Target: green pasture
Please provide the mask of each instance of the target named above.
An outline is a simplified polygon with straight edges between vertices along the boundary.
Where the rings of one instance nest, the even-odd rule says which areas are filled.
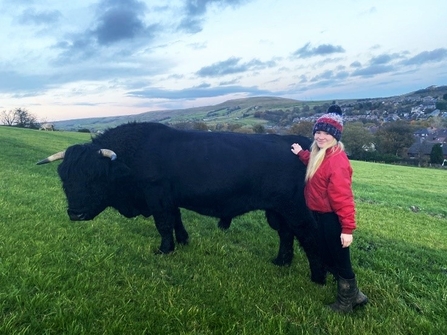
[[[37,161],[72,144],[90,141],[90,135],[81,133],[36,131],[4,127],[0,127],[0,334],[196,334],[243,334],[247,335],[268,334],[360,334],[447,334],[447,171],[352,161],[354,176],[354,189],[357,205],[358,227],[351,250],[359,285],[371,301],[368,305],[348,315],[335,314],[324,307],[335,300],[336,287],[331,278],[325,287],[310,282],[307,260],[297,245],[291,267],[277,267],[270,262],[277,254],[278,237],[266,222],[262,212],[255,212],[236,218],[227,232],[217,229],[217,220],[183,210],[183,218],[190,235],[190,245],[178,247],[171,255],[154,255],[161,240],[151,218],[126,219],[110,208],[89,222],[71,222],[66,214],[65,199],[56,170],[58,163],[36,166]]]

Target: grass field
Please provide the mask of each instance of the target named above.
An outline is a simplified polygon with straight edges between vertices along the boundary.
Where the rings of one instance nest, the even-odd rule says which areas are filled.
[[[89,134],[62,132],[46,132],[0,127],[0,334],[303,334],[447,334],[447,171],[387,165],[352,161],[358,217],[358,229],[355,233],[352,249],[353,263],[361,289],[368,295],[371,304],[348,315],[335,314],[324,307],[334,300],[336,289],[333,281],[322,287],[311,282],[306,257],[297,246],[291,267],[276,267],[271,262],[277,252],[278,240],[276,233],[268,227],[262,212],[255,212],[236,218],[228,232],[217,230],[217,220],[186,211],[181,212],[190,235],[190,245],[178,247],[171,255],[153,255],[161,240],[152,220],[143,218],[127,219],[110,209],[88,222],[70,222],[66,213],[65,199],[56,170],[58,163],[36,166],[37,161],[72,144],[89,141]]]

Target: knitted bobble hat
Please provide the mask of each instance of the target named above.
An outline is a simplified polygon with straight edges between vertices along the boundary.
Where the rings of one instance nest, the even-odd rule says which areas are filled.
[[[313,135],[318,131],[322,131],[326,132],[330,134],[338,141],[340,140],[343,129],[343,125],[342,112],[341,108],[337,105],[332,105],[328,108],[327,113],[318,118],[313,128]]]

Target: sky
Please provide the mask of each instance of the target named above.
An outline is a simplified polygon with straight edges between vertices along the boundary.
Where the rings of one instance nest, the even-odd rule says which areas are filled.
[[[248,97],[271,96],[307,101],[388,97],[407,93],[433,85],[447,85],[447,0],[320,0],[316,1],[282,0],[84,0],[71,1],[51,0],[0,0],[0,112],[24,108],[42,122],[105,116],[130,115],[153,111],[180,109],[218,104],[228,100]]]

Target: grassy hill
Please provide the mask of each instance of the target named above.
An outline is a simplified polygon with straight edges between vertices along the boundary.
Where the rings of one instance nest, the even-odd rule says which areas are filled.
[[[72,222],[67,218],[65,197],[56,171],[58,163],[36,166],[37,161],[72,144],[88,142],[91,135],[74,132],[43,132],[0,126],[0,288],[0,334],[16,335],[53,334],[195,334],[208,335],[271,334],[279,335],[302,334],[445,334],[447,330],[447,211],[444,201],[447,197],[446,171],[369,163],[353,161],[358,226],[351,249],[354,266],[360,286],[370,299],[370,304],[350,315],[339,315],[331,312],[324,306],[335,299],[335,283],[331,280],[323,287],[312,283],[309,278],[308,264],[303,252],[296,245],[294,261],[290,267],[276,267],[271,262],[278,249],[278,236],[269,227],[262,212],[253,212],[236,218],[228,231],[222,232],[215,226],[218,220],[182,210],[182,215],[191,240],[188,246],[179,247],[170,255],[154,255],[161,240],[151,218],[126,219],[113,210],[106,210],[93,221]]]
[[[296,106],[302,113],[302,108],[307,105],[311,111],[316,106],[324,106],[332,103],[332,100],[324,101],[303,101],[273,97],[253,97],[248,98],[229,100],[217,105],[175,110],[165,110],[148,112],[135,115],[78,119],[54,122],[56,130],[76,130],[85,128],[94,131],[101,130],[132,121],[148,121],[168,123],[193,122],[204,122],[210,126],[214,126],[218,123],[222,124],[229,123],[234,123],[246,126],[252,126],[257,124],[268,125],[275,125],[275,123],[255,116],[256,113],[270,111],[292,111]],[[340,104],[349,104],[358,101],[372,101],[388,99],[396,99],[424,97],[428,96],[437,97],[441,97],[447,93],[447,86],[432,86],[427,88],[412,92],[399,96],[382,98],[366,99],[346,99],[336,100]]]
[[[272,97],[258,97],[254,98],[236,99],[227,101],[217,105],[175,110],[169,110],[148,112],[135,115],[81,119],[54,122],[56,129],[65,130],[75,130],[81,128],[100,130],[118,125],[124,123],[135,121],[169,122],[174,123],[197,121],[203,121],[209,124],[231,122],[235,123],[239,122],[245,125],[260,123],[265,123],[265,121],[254,117],[254,113],[259,110],[264,111],[270,109],[293,109],[293,107],[301,107],[305,104],[311,106],[317,102],[303,102],[295,100]]]

